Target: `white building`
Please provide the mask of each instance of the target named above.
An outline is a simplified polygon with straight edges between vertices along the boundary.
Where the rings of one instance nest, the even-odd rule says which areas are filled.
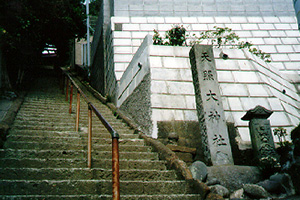
[[[197,34],[201,31],[210,30],[215,26],[231,28],[244,41],[251,41],[258,49],[271,54],[272,63],[268,64],[247,52],[239,50],[223,50],[229,54],[229,60],[223,60],[219,55],[220,49],[215,49],[215,57],[217,61],[218,78],[223,98],[223,103],[227,122],[233,124],[243,141],[250,141],[248,124],[240,119],[247,111],[257,105],[261,105],[275,112],[270,119],[272,128],[281,127],[287,128],[288,132],[299,124],[300,118],[299,102],[300,62],[300,36],[294,7],[299,8],[299,1],[285,0],[158,0],[114,0],[114,2],[106,0],[103,5],[94,39],[92,50],[92,85],[105,96],[111,97],[116,105],[129,114],[140,125],[141,129],[153,137],[164,137],[170,131],[189,132],[193,122],[197,123],[195,100],[188,55],[189,47],[152,46],[151,36],[145,39],[147,34],[153,35],[153,28],[162,33],[172,28],[173,24],[180,24],[187,28],[188,32]],[[193,143],[194,135],[185,141]],[[179,128],[178,123],[189,127]]]

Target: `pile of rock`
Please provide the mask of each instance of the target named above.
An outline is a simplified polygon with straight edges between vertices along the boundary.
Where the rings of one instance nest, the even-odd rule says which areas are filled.
[[[295,192],[291,178],[288,174],[284,173],[282,174],[278,173],[271,176],[269,179],[265,180],[263,179],[263,175],[260,170],[256,167],[250,166],[241,166],[233,165],[215,166],[207,167],[204,163],[200,161],[196,161],[189,167],[194,179],[200,180],[208,185],[213,193],[219,194],[221,196],[225,198],[236,199],[255,199],[278,198],[284,198],[290,196],[295,195]]]

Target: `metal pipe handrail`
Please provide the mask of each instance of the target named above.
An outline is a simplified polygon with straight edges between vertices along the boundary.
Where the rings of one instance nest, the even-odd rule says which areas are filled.
[[[77,90],[77,101],[76,118],[76,122],[75,129],[78,133],[79,125],[80,102],[80,96],[82,95],[84,99],[88,106],[88,159],[87,157],[88,163],[88,168],[92,168],[92,153],[91,155],[92,149],[92,112],[96,113],[95,114],[111,135],[112,139],[112,183],[113,187],[112,190],[113,196],[113,200],[120,200],[120,192],[119,169],[119,135],[101,114],[93,104],[92,104],[84,93],[69,74],[69,73],[62,69],[63,74],[67,77],[66,96],[66,101],[68,101],[68,92],[69,82],[71,85],[70,98],[70,102],[69,113],[71,114],[72,109],[73,87],[74,85]],[[63,77],[62,81],[65,82],[64,76]],[[63,86],[62,89],[63,91]]]

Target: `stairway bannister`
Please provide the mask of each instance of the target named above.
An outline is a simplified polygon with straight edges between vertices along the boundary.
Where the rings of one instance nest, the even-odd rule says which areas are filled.
[[[66,101],[68,101],[68,92],[69,84],[71,84],[70,91],[70,103],[69,112],[71,115],[72,107],[73,87],[77,88],[77,98],[76,121],[75,128],[77,132],[79,129],[80,106],[80,96],[84,96],[83,97],[88,106],[88,159],[87,157],[88,162],[87,164],[88,168],[92,168],[92,113],[94,112],[97,117],[105,127],[111,135],[112,141],[112,187],[113,200],[120,200],[120,191],[119,168],[119,135],[97,109],[89,100],[87,97],[67,71],[68,70],[62,69],[63,75],[63,83],[64,81],[64,77],[68,78],[67,79],[66,88]]]

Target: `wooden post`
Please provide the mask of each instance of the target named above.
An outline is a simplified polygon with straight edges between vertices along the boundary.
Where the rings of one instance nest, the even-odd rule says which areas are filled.
[[[119,172],[119,143],[118,138],[113,137],[112,140],[112,172],[113,194],[113,200],[119,200],[120,198],[120,189]]]
[[[70,101],[69,110],[69,114],[73,113],[72,112],[72,106],[73,92],[73,84],[71,84],[70,93]]]
[[[92,152],[92,110],[89,104],[88,106],[88,168],[91,168],[92,162],[92,157],[91,152],[92,154],[91,150]]]
[[[76,119],[76,124],[75,131],[77,131],[78,133],[79,127],[79,122],[80,108],[80,93],[78,89],[77,91],[77,104]]]
[[[68,101],[68,94],[69,84],[69,80],[67,76],[66,87],[66,101]]]

